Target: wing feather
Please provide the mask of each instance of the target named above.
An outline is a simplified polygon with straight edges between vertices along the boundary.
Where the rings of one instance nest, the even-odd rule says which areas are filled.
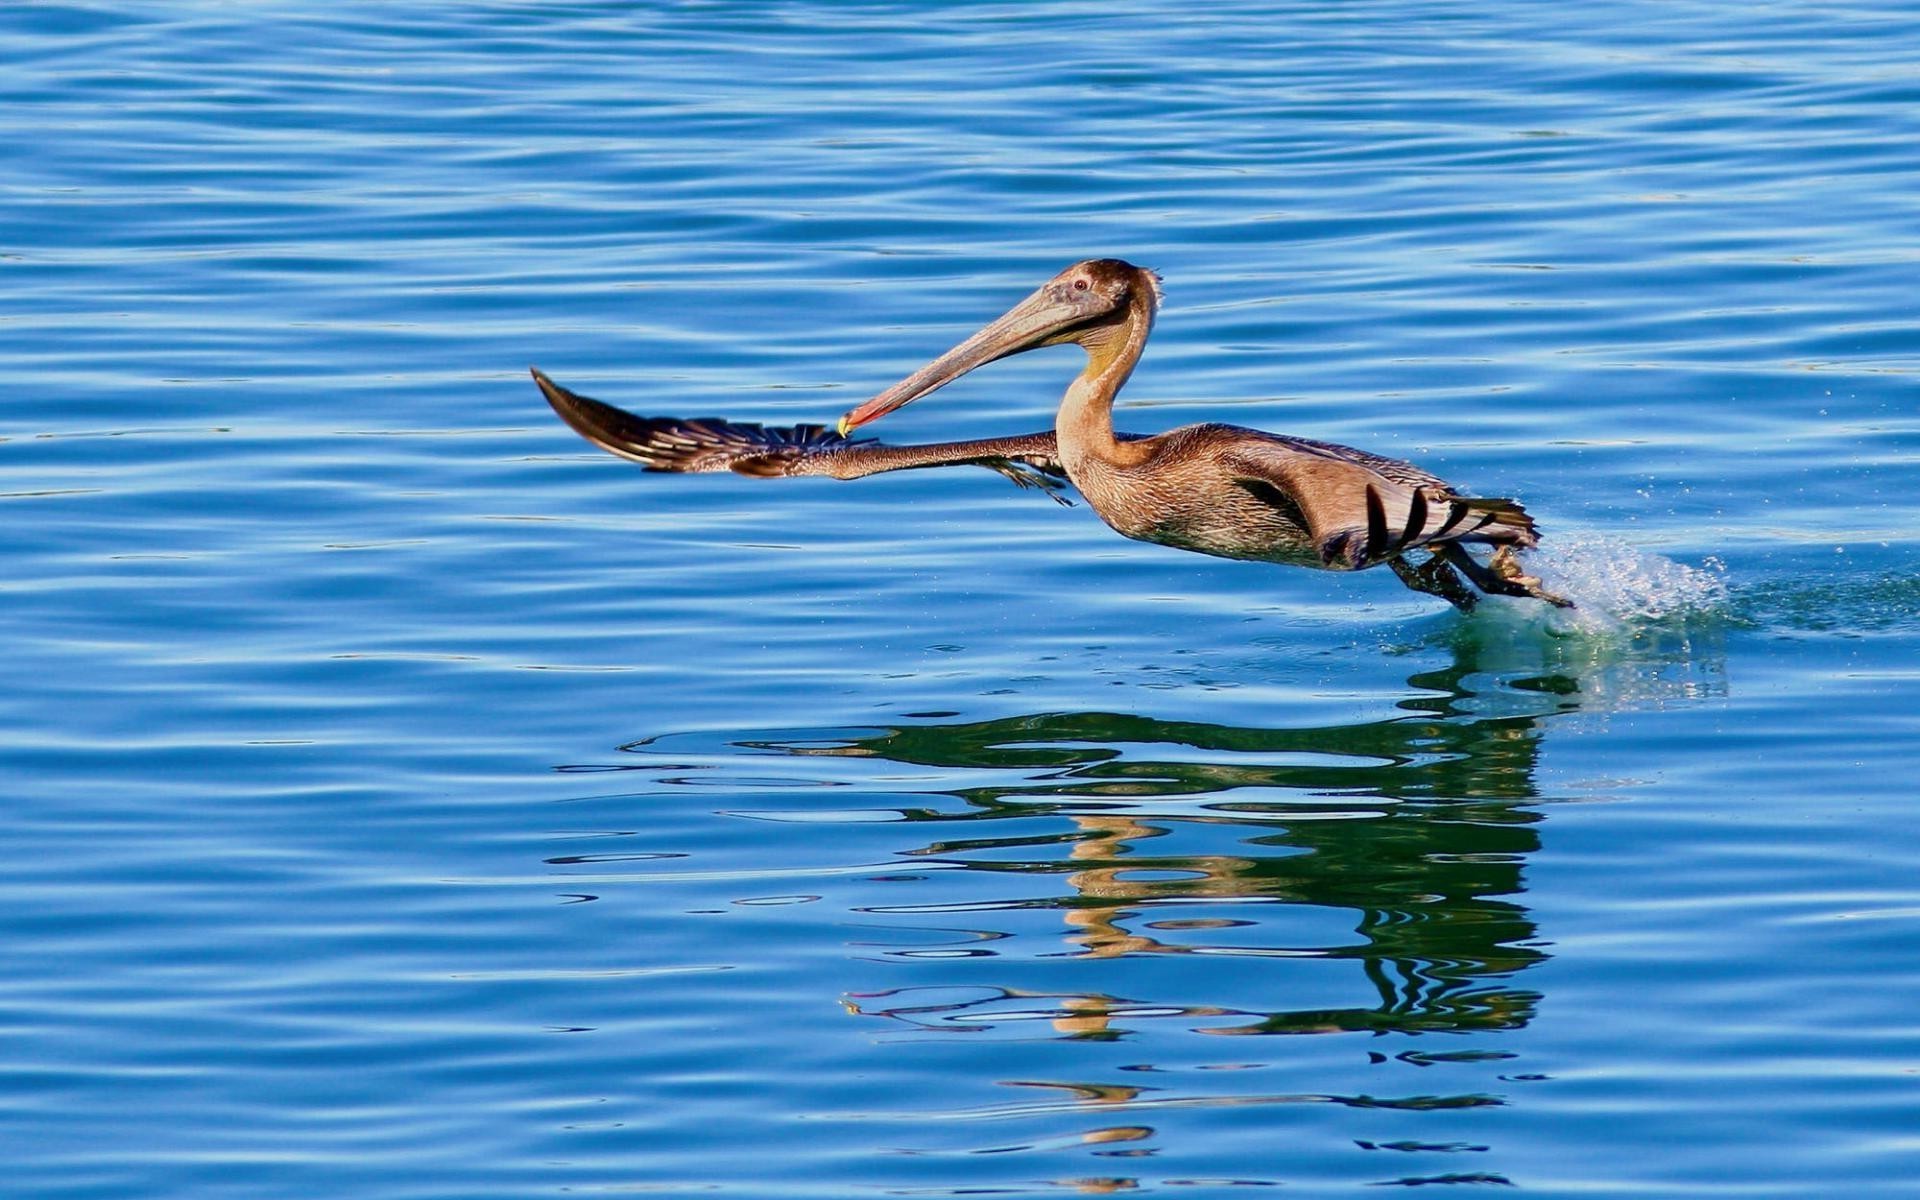
[[[1374,566],[1413,549],[1449,542],[1530,547],[1538,542],[1537,526],[1515,500],[1461,496],[1447,483],[1412,464],[1333,443],[1279,435],[1236,440],[1230,462],[1237,475],[1259,478],[1286,497],[1292,510],[1300,514],[1323,565],[1354,570]]]
[[[654,471],[696,473],[728,471],[756,477],[823,476],[847,480],[896,470],[957,465],[979,466],[994,471],[1022,488],[1037,489],[1063,505],[1072,503],[1063,493],[1064,469],[1059,462],[1054,432],[920,446],[893,446],[869,439],[849,439],[822,425],[772,426],[714,418],[643,417],[566,389],[535,368],[532,377],[558,416],[595,446]]]

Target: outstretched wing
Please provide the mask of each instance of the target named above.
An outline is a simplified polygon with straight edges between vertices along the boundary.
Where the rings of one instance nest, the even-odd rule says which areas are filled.
[[[536,368],[532,377],[559,417],[591,443],[651,470],[671,472],[731,472],[760,477],[815,476],[850,479],[897,470],[958,465],[982,466],[1023,487],[1038,489],[1064,505],[1072,502],[1061,494],[1065,473],[1060,465],[1053,431],[1009,437],[924,445],[893,446],[868,439],[849,440],[828,427],[810,424],[780,427],[710,418],[642,417],[563,388]]]
[[[706,472],[743,469],[749,474],[785,474],[776,467],[824,450],[847,445],[847,440],[826,426],[814,425],[775,428],[714,418],[642,417],[563,388],[536,368],[532,377],[557,414],[575,431],[604,450],[655,471]]]

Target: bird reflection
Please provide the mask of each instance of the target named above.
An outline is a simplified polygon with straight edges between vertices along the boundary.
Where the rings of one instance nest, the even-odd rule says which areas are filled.
[[[1549,946],[1526,902],[1526,865],[1539,849],[1554,786],[1541,764],[1546,737],[1589,727],[1615,709],[1689,703],[1724,690],[1723,661],[1707,641],[1617,648],[1522,642],[1485,623],[1413,675],[1397,705],[1363,720],[1284,729],[1090,710],[973,719],[934,711],[880,726],[657,736],[629,745],[621,768],[649,776],[648,797],[698,794],[681,818],[742,817],[739,885],[717,837],[702,871],[710,890],[760,885],[770,853],[825,903],[807,929],[838,941],[827,994],[898,1049],[899,1079],[928,1079],[927,1090],[873,1103],[882,1117],[916,1121],[907,1155],[1078,1155],[1087,1169],[1049,1180],[1060,1191],[1110,1195],[1147,1186],[1128,1171],[1167,1164],[1214,1110],[1260,1108],[1218,1119],[1306,1129],[1322,1118],[1282,1110],[1360,1111],[1345,1146],[1380,1159],[1378,1183],[1506,1182],[1466,1156],[1493,1152],[1482,1115],[1522,1102],[1529,1075],[1514,1071],[1520,1040],[1502,1037],[1539,1019],[1543,995],[1531,986]],[[755,809],[713,805],[719,796],[754,797]],[[1200,1180],[1211,1187],[1274,1180]]]
[[[1042,714],[979,722],[904,725],[829,742],[819,736],[758,742],[757,747],[797,756],[879,760],[941,770],[942,794],[962,803],[904,808],[902,815],[939,833],[908,855],[962,864],[970,871],[1059,880],[1051,894],[1004,902],[1007,912],[1055,911],[1062,934],[1051,956],[1112,959],[1134,956],[1210,956],[1351,961],[1374,999],[1361,1005],[1262,1009],[1201,1004],[1181,997],[1017,993],[1000,987],[904,991],[856,998],[854,1009],[926,1028],[969,1029],[1044,1017],[1061,1036],[1099,1039],[1147,1015],[1179,1015],[1203,1033],[1235,1034],[1502,1029],[1525,1025],[1539,997],[1512,978],[1546,957],[1521,896],[1525,858],[1539,847],[1536,772],[1543,723],[1575,705],[1575,688],[1547,675],[1529,680],[1538,699],[1531,714],[1476,717],[1465,712],[1471,663],[1410,679],[1424,693],[1403,701],[1400,715],[1352,725],[1268,730],[1109,713]],[[1352,935],[1318,943],[1297,938],[1323,921],[1292,919],[1273,905],[1349,922]],[[951,912],[939,903],[888,912]],[[993,779],[970,787],[965,774],[978,770]]]

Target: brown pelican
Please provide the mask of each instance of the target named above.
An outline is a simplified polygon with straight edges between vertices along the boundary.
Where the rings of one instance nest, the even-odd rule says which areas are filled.
[[[1115,434],[1110,416],[1114,399],[1142,355],[1160,299],[1157,275],[1119,260],[1096,258],[1069,267],[978,333],[842,418],[836,431],[814,426],[772,428],[708,419],[641,418],[561,388],[536,370],[535,379],[560,416],[595,444],[654,469],[851,478],[897,469],[964,464],[987,466],[1024,485],[1054,489],[1067,478],[1108,526],[1131,538],[1223,557],[1347,571],[1388,564],[1406,585],[1471,611],[1480,591],[1572,606],[1522,571],[1514,551],[1538,544],[1534,522],[1513,500],[1464,497],[1440,479],[1410,464],[1337,444],[1218,424],[1197,424],[1150,436]],[[1087,353],[1087,367],[1068,388],[1053,432],[940,444],[895,446],[848,439],[845,434],[996,360],[1042,346],[1076,343]],[[1493,548],[1484,564],[1467,551],[1470,544]],[[1418,566],[1403,557],[1417,548],[1427,555]]]

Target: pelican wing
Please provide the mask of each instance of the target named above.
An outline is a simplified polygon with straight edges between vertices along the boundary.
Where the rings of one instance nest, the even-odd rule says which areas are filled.
[[[1280,496],[1287,519],[1303,526],[1324,565],[1356,570],[1382,563],[1412,549],[1444,543],[1532,546],[1538,542],[1534,522],[1513,499],[1463,497],[1442,480],[1408,463],[1332,443],[1274,435],[1236,443],[1230,465],[1251,495]]]
[[[643,417],[566,389],[535,368],[532,377],[558,415],[589,442],[651,470],[667,472],[731,472],[760,477],[815,476],[850,479],[897,470],[962,465],[986,467],[1022,487],[1038,489],[1064,505],[1072,502],[1061,493],[1066,474],[1059,462],[1055,434],[1049,431],[1010,437],[924,445],[893,446],[868,439],[850,440],[824,425],[805,424],[781,428],[714,418]]]

